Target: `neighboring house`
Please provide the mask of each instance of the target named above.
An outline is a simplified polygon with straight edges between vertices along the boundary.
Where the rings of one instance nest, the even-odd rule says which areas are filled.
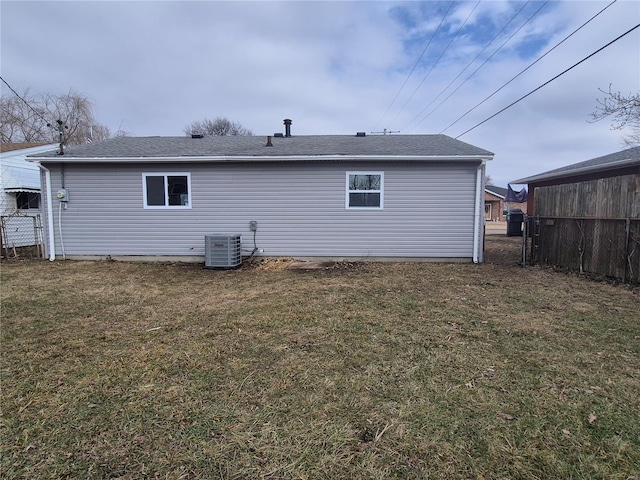
[[[558,205],[551,207],[551,211],[540,211],[540,206],[536,207],[538,197],[544,187],[564,185],[571,185],[573,189],[580,185],[584,188],[591,186],[591,182],[603,179],[626,177],[634,182],[640,172],[640,147],[636,147],[563,167],[536,175],[513,181],[512,184],[528,184],[528,199],[527,208],[531,216],[560,212],[571,214],[579,213],[580,207],[574,203],[577,198],[565,197],[564,206]],[[590,206],[584,212],[591,216],[597,216],[601,212],[611,208],[611,202],[628,192],[626,186],[624,191],[612,192],[616,195],[609,196],[602,192],[593,191],[588,192]],[[625,200],[619,212],[619,216],[637,217],[640,213],[640,207],[636,204],[630,204]],[[596,198],[596,194],[600,194],[600,198]],[[635,201],[640,201],[637,195]]]
[[[485,217],[487,221],[498,222],[505,222],[506,220],[505,211],[516,209],[520,209],[523,213],[527,214],[527,206],[525,203],[507,202],[505,201],[507,194],[507,188],[498,187],[491,185],[486,185],[485,190]]]
[[[528,209],[532,224],[532,253],[534,261],[546,262],[633,281],[640,282],[640,147],[635,147],[511,182],[528,185]]]
[[[18,247],[26,246],[35,244],[34,222],[37,215],[41,213],[40,206],[40,178],[39,169],[37,165],[26,160],[27,155],[37,154],[56,149],[56,144],[32,143],[0,143],[0,214],[3,223],[3,246]]]
[[[415,135],[291,136],[288,124],[287,135],[212,137],[125,137],[65,148],[64,157],[49,153],[30,159],[42,163],[47,219],[45,226],[49,258],[150,258],[201,261],[205,254],[205,234],[242,234],[242,251],[271,257],[377,259],[430,259],[446,261],[482,261],[485,162],[493,158],[493,153],[443,135]]]

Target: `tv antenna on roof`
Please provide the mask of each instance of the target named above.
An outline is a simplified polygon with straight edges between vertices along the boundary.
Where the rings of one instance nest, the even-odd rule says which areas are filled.
[[[64,155],[64,129],[68,129],[69,127],[65,125],[63,121],[59,119],[56,122],[58,126],[59,136],[59,150],[56,155]],[[47,124],[48,126],[51,124]]]
[[[382,130],[384,131],[378,132],[370,132],[373,134],[380,134],[384,135],[396,133],[400,133],[400,131],[392,131],[386,129],[386,128]]]

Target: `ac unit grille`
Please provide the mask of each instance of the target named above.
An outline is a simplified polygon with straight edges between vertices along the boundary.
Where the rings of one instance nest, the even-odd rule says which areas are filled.
[[[227,235],[212,234],[210,235],[205,235],[205,268],[220,269],[229,269],[238,267],[242,263],[241,250],[241,234]]]

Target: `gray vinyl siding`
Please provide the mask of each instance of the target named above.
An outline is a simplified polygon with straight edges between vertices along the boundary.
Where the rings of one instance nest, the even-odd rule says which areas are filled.
[[[243,251],[253,250],[253,234],[248,230],[251,219],[258,222],[256,243],[266,256],[315,257],[394,257],[471,258],[473,254],[473,231],[475,215],[475,185],[478,162],[324,162],[311,162],[131,164],[66,164],[64,171],[64,185],[69,191],[68,207],[62,210],[61,230],[66,255],[104,255],[203,256],[205,234],[242,234]],[[192,209],[143,209],[142,172],[191,172]],[[384,210],[349,210],[345,207],[346,171],[384,171]],[[61,254],[58,201],[53,199],[56,253]],[[53,193],[61,187],[62,177],[59,165],[50,164]]]

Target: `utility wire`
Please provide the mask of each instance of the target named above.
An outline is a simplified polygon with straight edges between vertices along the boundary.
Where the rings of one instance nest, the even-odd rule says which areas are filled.
[[[528,19],[505,40],[496,51],[495,51],[475,70],[439,104],[430,112],[412,127],[415,128],[421,124],[424,120],[430,116],[468,81],[487,63],[527,24],[548,4],[550,0],[546,0]]]
[[[574,68],[608,47],[633,31],[640,27],[639,23],[624,33],[597,50],[554,77],[507,106],[454,138],[457,139],[490,120],[521,101],[550,83]]]
[[[38,112],[22,97],[18,94],[6,80],[0,76],[0,80],[31,110],[35,115],[43,121],[45,122],[48,127],[51,127],[51,123],[49,122]]]
[[[481,0],[478,0],[473,8],[463,23],[449,42],[440,55],[423,78],[422,80],[397,113],[390,123],[393,123],[404,109],[417,92],[422,86],[433,70],[438,64],[451,45],[455,40],[458,36],[468,21],[471,16],[475,11],[480,3]],[[444,16],[446,16],[449,12]]]
[[[461,116],[443,130],[439,132],[441,134],[457,123],[500,91],[533,66],[558,47],[576,33],[601,14],[618,0],[614,0],[606,6],[575,30],[541,56],[499,88]]]
[[[520,8],[514,15],[502,28],[484,47],[464,68],[437,96],[407,124],[405,128],[409,126],[412,123],[418,118],[456,81],[485,51],[498,37],[513,21],[519,14],[530,2],[530,0],[520,6]]]
[[[430,38],[427,44],[413,67],[400,88],[389,105],[380,119],[376,124],[373,130],[376,130],[378,126],[382,121],[385,117],[400,94],[406,85],[409,79],[419,64],[430,45],[443,22],[456,0],[452,0],[447,11],[441,20],[439,25]]]

